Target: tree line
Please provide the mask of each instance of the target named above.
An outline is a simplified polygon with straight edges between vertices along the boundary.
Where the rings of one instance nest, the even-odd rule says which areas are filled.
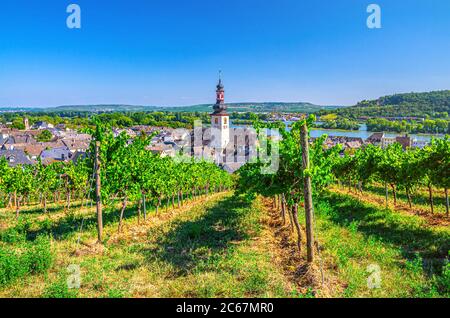
[[[338,119],[330,120],[325,120],[321,123],[320,124],[316,124],[316,127],[321,128],[328,129],[332,129],[353,130],[359,130],[360,126],[358,121],[352,120],[345,118],[336,118]]]
[[[142,125],[157,127],[182,128],[191,129],[195,121],[199,120],[204,123],[210,123],[210,117],[208,112],[204,112],[194,111],[190,112],[168,111],[125,111],[97,113],[85,111],[79,111],[56,110],[52,111],[16,112],[0,113],[0,124],[11,123],[10,127],[24,131],[25,127],[23,119],[27,117],[31,126],[39,121],[46,122],[56,125],[62,124],[69,128],[78,129],[82,129],[87,128],[94,129],[96,124],[96,119],[100,119],[104,123],[116,128],[125,128]],[[232,112],[231,117],[238,124],[251,124],[250,118],[252,114],[248,112],[244,113]],[[269,115],[261,113],[256,115],[263,120],[267,120]]]
[[[450,134],[450,121],[443,119],[426,119],[422,121],[417,121],[395,120],[393,121],[382,118],[373,118],[366,121],[368,131],[386,131],[402,133],[402,132],[413,133]]]

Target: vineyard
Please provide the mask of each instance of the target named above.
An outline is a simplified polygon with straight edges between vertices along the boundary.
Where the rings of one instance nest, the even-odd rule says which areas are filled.
[[[95,130],[90,131],[93,138],[88,155],[71,164],[58,163],[11,167],[4,158],[0,164],[0,296],[15,297],[448,297],[450,293],[450,267],[448,263],[450,244],[448,189],[450,185],[450,142],[448,138],[434,140],[430,146],[420,150],[404,150],[397,143],[384,149],[369,145],[351,155],[340,156],[340,147],[323,148],[325,136],[309,143],[308,130],[315,122],[314,116],[296,123],[290,131],[280,130],[282,138],[278,145],[268,139],[268,152],[279,151],[279,169],[273,173],[267,173],[270,163],[261,160],[245,165],[234,175],[229,175],[214,164],[185,157],[161,157],[146,149],[152,136],[143,135],[131,140],[124,132],[116,138],[107,126],[97,122]],[[257,130],[268,128],[257,121],[253,124]],[[280,128],[275,122],[269,128]]]
[[[281,224],[285,226],[289,223],[291,233],[295,233],[296,248],[301,256],[306,242],[306,267],[312,281],[320,282],[319,286],[324,286],[325,282],[323,259],[320,253],[324,248],[319,237],[324,234],[322,229],[317,232],[313,201],[318,205],[319,222],[335,217],[353,232],[358,232],[358,227],[367,227],[370,240],[366,244],[374,245],[376,241],[391,240],[400,245],[407,262],[416,261],[416,267],[424,267],[433,278],[433,283],[411,294],[448,295],[450,286],[448,258],[450,249],[449,212],[448,189],[450,185],[450,138],[435,139],[430,146],[420,150],[403,150],[401,145],[396,143],[384,149],[371,145],[358,150],[355,155],[340,156],[341,148],[337,146],[329,149],[322,147],[326,136],[315,140],[309,149],[307,134],[307,127],[314,124],[314,116],[295,124],[290,132],[280,129],[283,138],[279,148],[280,159],[278,172],[274,174],[264,174],[266,163],[262,161],[244,166],[241,170],[237,191],[252,196],[272,198],[274,210],[278,211]],[[403,218],[389,212],[389,190],[392,194],[394,209],[398,204],[399,190],[404,192],[410,209],[413,210],[413,195],[422,196],[424,187],[428,195],[429,214],[438,219],[437,228],[431,228],[424,218]],[[380,184],[384,185],[385,199],[385,207],[378,205],[365,206],[367,196]],[[379,261],[372,264],[366,262],[372,252],[368,252],[363,263],[368,265],[367,272],[372,273],[374,269],[380,269]],[[437,189],[442,190],[445,198],[439,198],[440,205],[437,211],[434,193]],[[397,231],[402,227],[410,228],[411,233]],[[329,265],[334,268],[339,261],[334,260]],[[425,232],[433,242],[426,242]],[[314,267],[318,262],[319,266],[314,276]],[[363,210],[368,210],[367,215],[360,215]],[[366,250],[365,244],[357,248]],[[341,189],[348,188],[348,195]],[[337,247],[343,254],[342,245]],[[304,207],[304,216],[299,212]],[[271,128],[278,127],[275,123]]]
[[[156,207],[157,212],[162,205],[175,204],[175,198],[179,207],[187,196],[191,197],[212,192],[221,191],[231,186],[231,177],[211,163],[200,161],[190,160],[177,163],[170,158],[162,158],[146,150],[150,137],[136,138],[130,143],[125,133],[115,138],[111,132],[107,133],[98,125],[95,142],[91,145],[91,154],[98,152],[98,156],[102,158],[102,164],[104,168],[100,170],[99,177],[103,186],[101,190],[101,196],[103,203],[107,204],[119,198],[123,201],[123,211],[131,201],[139,205],[139,209],[149,203]],[[2,204],[15,209],[17,218],[19,218],[21,205],[42,205],[42,212],[47,213],[47,206],[48,202],[60,203],[63,197],[65,201],[64,208],[69,211],[73,200],[81,201],[82,206],[88,204],[95,196],[94,190],[95,176],[95,157],[91,156],[75,163],[63,163],[55,162],[46,166],[40,162],[35,166],[25,166],[9,167],[6,158],[0,159],[0,191],[2,195]],[[95,146],[101,139],[101,147],[96,151]]]

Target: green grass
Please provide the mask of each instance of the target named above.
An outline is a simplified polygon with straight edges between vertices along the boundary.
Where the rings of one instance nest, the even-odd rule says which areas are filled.
[[[148,233],[148,243],[139,250],[145,257],[144,262],[152,267],[157,267],[164,270],[165,280],[164,286],[161,290],[161,296],[166,297],[277,297],[286,296],[289,291],[285,290],[284,278],[279,269],[275,268],[271,261],[271,254],[266,251],[266,246],[255,243],[261,232],[259,220],[261,209],[235,196],[230,196],[211,207],[207,207],[205,212],[201,212],[196,208],[182,218],[158,228],[155,228]]]
[[[371,205],[362,203],[346,195],[328,194],[321,197],[316,204],[317,224],[317,233],[319,242],[324,249],[321,256],[330,264],[335,264],[335,268],[328,274],[336,276],[343,286],[343,291],[334,296],[355,297],[450,297],[450,285],[444,267],[450,247],[450,228],[429,227],[423,219],[413,216],[405,215]],[[380,268],[381,287],[372,289],[368,287],[368,279],[372,272],[368,272],[368,266],[375,266]]]
[[[70,213],[64,213],[56,207],[47,217],[32,210],[24,210],[19,221],[15,221],[13,212],[1,212],[0,248],[3,270],[9,273],[0,289],[0,297],[47,297],[51,298],[96,297],[120,298],[125,297],[312,297],[317,294],[306,286],[301,287],[309,293],[302,294],[283,272],[282,265],[274,261],[277,247],[267,241],[268,229],[261,220],[268,217],[260,199],[252,201],[230,194],[220,194],[191,203],[170,217],[165,217],[165,208],[157,218],[153,210],[149,210],[149,219],[145,225],[137,225],[136,207],[126,209],[123,234],[117,237],[118,208],[105,209],[105,247],[82,245],[96,240],[95,211],[75,209]],[[450,228],[428,226],[424,218],[403,214],[361,202],[347,195],[326,194],[316,200],[316,232],[321,248],[321,256],[331,296],[338,297],[450,297],[450,265],[445,263],[450,246]],[[80,267],[81,289],[69,289],[67,283],[73,274],[67,269],[72,264]],[[371,274],[367,268],[375,265],[380,267],[380,288],[369,288],[367,282]],[[81,222],[84,229],[80,232]],[[303,222],[303,213],[299,213]],[[52,237],[51,241],[43,238]]]
[[[20,248],[14,248],[14,246],[3,244],[0,245],[0,287],[8,286],[27,275],[46,273],[47,271],[53,264],[54,256],[52,251],[50,239],[44,236],[38,236],[34,242],[25,242],[24,239],[20,239]]]
[[[425,211],[430,211],[428,188],[423,187],[419,189],[415,189],[411,195],[411,201],[413,208],[419,208]],[[433,195],[434,213],[440,215],[444,216],[446,212],[445,203],[446,202],[445,197],[444,191],[441,189],[437,189],[433,188]],[[384,199],[385,197],[385,186],[378,184],[373,184],[363,189],[368,192]],[[404,189],[400,189],[402,190],[397,190],[397,201],[406,205],[408,201],[406,193]],[[389,194],[388,199],[392,205],[393,203],[393,193],[391,187],[388,187]]]
[[[252,203],[241,198],[227,194],[200,201],[171,218],[158,220],[152,214],[146,226],[137,227],[136,212],[132,206],[126,213],[124,234],[117,239],[115,232],[117,228],[117,211],[105,212],[105,243],[102,253],[77,244],[81,220],[85,218],[81,241],[95,241],[94,213],[82,212],[66,215],[54,220],[44,218],[38,220],[36,216],[24,214],[23,218],[29,221],[21,221],[1,233],[11,248],[20,249],[22,245],[33,241],[35,237],[44,234],[54,236],[52,249],[56,256],[55,264],[45,273],[29,275],[9,286],[0,288],[0,297],[109,297],[113,298],[132,297],[278,297],[294,295],[295,291],[282,272],[273,262],[271,251],[260,239],[263,234],[260,220],[262,208],[257,201]],[[79,265],[81,272],[81,289],[69,289],[66,284],[70,274],[67,267],[72,264]],[[143,231],[143,235],[138,237],[132,231],[136,228]]]

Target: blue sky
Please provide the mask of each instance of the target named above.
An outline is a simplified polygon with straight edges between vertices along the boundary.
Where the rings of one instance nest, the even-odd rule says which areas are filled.
[[[186,105],[214,102],[214,90],[218,70],[222,69],[228,102],[259,101],[307,101],[318,104],[351,105],[360,100],[398,92],[450,89],[450,0],[341,0],[337,1],[267,0],[69,0],[1,0],[0,5],[0,106],[51,106],[77,104],[119,103],[145,105]],[[80,5],[82,12],[82,27],[79,31],[66,28],[66,7],[72,3]],[[382,29],[372,30],[366,27],[367,7],[371,3],[378,3],[382,9]]]

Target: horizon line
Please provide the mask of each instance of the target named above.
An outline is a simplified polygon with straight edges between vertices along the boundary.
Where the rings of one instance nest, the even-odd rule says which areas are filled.
[[[57,108],[68,107],[105,106],[124,106],[135,107],[158,108],[179,108],[188,107],[207,106],[214,105],[214,103],[201,103],[197,104],[177,105],[142,105],[136,104],[114,103],[95,103],[91,104],[88,103],[84,104],[73,104],[50,106],[0,106],[0,109],[10,108],[11,109],[21,109],[19,108],[28,109],[42,109]],[[286,104],[309,104],[313,106],[320,107],[350,107],[355,105],[325,105],[315,104],[310,102],[298,101],[246,101],[244,102],[229,102],[224,104],[230,105],[249,104],[263,104],[267,103]]]

